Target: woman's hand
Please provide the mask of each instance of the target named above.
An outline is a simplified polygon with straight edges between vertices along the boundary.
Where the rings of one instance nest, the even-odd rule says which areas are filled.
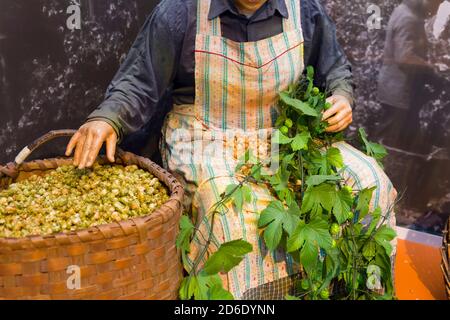
[[[81,169],[88,167],[92,167],[104,142],[106,142],[106,153],[109,161],[114,162],[114,158],[117,141],[117,135],[113,127],[105,121],[92,121],[86,123],[82,126],[79,129],[71,139],[67,147],[66,156],[70,156],[75,148],[74,162],[73,160],[74,165]]]
[[[329,125],[325,132],[337,132],[345,130],[353,121],[352,116],[352,110],[351,105],[349,101],[345,96],[339,95],[333,95],[326,100],[333,106],[329,109],[323,113],[323,121],[327,121]]]

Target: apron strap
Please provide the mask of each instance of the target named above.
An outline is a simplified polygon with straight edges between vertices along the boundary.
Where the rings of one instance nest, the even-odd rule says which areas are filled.
[[[218,17],[209,21],[209,17],[208,19],[211,4],[211,0],[197,0],[197,34],[204,34],[214,36],[220,36],[222,35],[221,31],[221,27],[220,18]]]
[[[288,10],[289,18],[287,19],[283,19],[283,28],[284,32],[287,32],[296,30],[300,30],[302,29],[301,20],[301,1],[303,0],[285,0],[287,9]]]
[[[197,34],[204,34],[214,36],[222,36],[221,29],[220,17],[216,17],[215,19],[209,20],[209,13],[212,0],[197,0]],[[285,0],[288,11],[289,17],[288,19],[283,19],[283,31],[286,32],[297,30],[301,30],[301,4],[299,3],[303,0]]]

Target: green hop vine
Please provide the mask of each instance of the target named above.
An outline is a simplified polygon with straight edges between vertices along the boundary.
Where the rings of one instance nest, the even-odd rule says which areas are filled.
[[[394,230],[385,224],[393,210],[382,216],[380,207],[370,212],[370,201],[375,188],[356,190],[352,186],[346,185],[341,175],[344,165],[341,153],[333,144],[344,139],[343,133],[326,133],[327,123],[322,120],[322,112],[330,107],[326,94],[313,85],[314,71],[312,67],[308,67],[306,74],[298,84],[289,86],[288,90],[280,93],[280,113],[272,139],[279,145],[279,168],[271,174],[262,163],[256,161],[249,149],[235,170],[241,174],[245,172],[245,178],[239,183],[228,186],[210,213],[213,225],[215,214],[226,214],[226,204],[231,202],[239,212],[244,204],[252,201],[252,194],[248,182],[262,183],[268,186],[276,199],[261,212],[258,226],[262,231],[263,240],[269,251],[281,248],[297,262],[302,278],[296,285],[296,294],[285,298],[289,300],[366,299],[394,299],[394,293],[391,264],[392,242],[396,235]],[[225,243],[199,268],[200,261],[204,258],[211,240],[212,226],[209,236],[201,235],[205,243],[203,250],[194,262],[188,276],[184,278],[180,288],[180,299],[233,299],[232,294],[224,289],[218,273],[229,271],[241,262],[246,254],[252,251],[252,245],[241,239]],[[184,263],[194,232],[199,232],[185,215],[181,220],[177,245],[181,250]],[[387,154],[383,146],[369,141],[364,129],[359,129],[359,136],[363,151],[380,163]]]

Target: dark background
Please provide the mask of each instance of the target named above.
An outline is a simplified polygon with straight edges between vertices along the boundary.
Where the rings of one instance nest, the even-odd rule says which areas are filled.
[[[69,15],[65,11],[72,1],[66,0],[0,0],[0,164],[12,161],[21,148],[49,130],[80,127],[88,114],[101,102],[107,86],[130,47],[141,25],[158,0],[79,0],[82,17],[81,30],[69,30],[65,24]],[[416,154],[400,149],[391,150],[385,165],[388,173],[402,196],[397,212],[398,224],[433,233],[440,234],[445,220],[450,211],[450,174],[449,170],[450,130],[450,85],[448,90],[436,90],[429,88],[428,103],[422,107],[419,130],[426,136],[428,149],[422,154]],[[381,66],[387,22],[392,11],[401,1],[395,0],[371,0],[381,8],[382,29],[369,31],[366,24],[370,15],[367,11],[368,3],[364,0],[322,0],[337,25],[339,39],[353,65],[357,88],[356,93],[355,122],[349,132],[350,136],[357,127],[364,126],[369,133],[382,121],[376,95],[376,80]],[[430,38],[432,44],[430,58],[432,62],[450,65],[450,37],[447,33],[440,41]],[[65,141],[59,141],[37,152],[33,157],[40,158],[61,155],[64,150]],[[403,176],[417,175],[417,183],[405,185]],[[140,146],[133,145],[133,151],[148,154],[148,149],[137,150]],[[149,132],[145,131],[138,136],[143,138]]]

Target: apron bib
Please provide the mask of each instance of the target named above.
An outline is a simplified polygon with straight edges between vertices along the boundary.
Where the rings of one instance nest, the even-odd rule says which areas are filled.
[[[237,212],[232,204],[215,216],[213,225],[211,221],[211,209],[218,201],[228,185],[239,182],[240,177],[235,174],[236,166],[249,147],[259,159],[267,159],[270,155],[271,144],[270,139],[274,124],[278,114],[278,94],[299,79],[304,69],[303,38],[299,0],[286,0],[289,18],[283,20],[283,33],[260,41],[240,43],[222,37],[220,18],[208,19],[211,0],[198,0],[197,15],[197,30],[195,50],[195,105],[175,105],[165,120],[160,148],[165,168],[174,174],[184,185],[186,193],[184,206],[193,216],[198,229],[191,244],[191,251],[185,265],[186,269],[190,270],[195,259],[205,246],[205,240],[213,227],[213,238],[204,261],[223,243],[233,240],[242,239],[252,244],[253,250],[241,263],[227,274],[221,275],[225,287],[238,299],[283,299],[286,294],[292,294],[292,283],[298,271],[290,256],[281,251],[271,252],[264,245],[258,225],[259,215],[274,198],[265,186],[252,184],[253,202],[244,204],[242,212]],[[373,168],[377,163],[370,162],[370,170],[367,166],[368,157],[344,143],[341,150],[348,163],[358,160],[362,175],[353,176],[351,171],[346,171],[347,178],[362,187],[374,181],[367,181],[367,171],[374,173],[375,180],[390,189],[387,194],[379,194],[375,206],[384,201],[387,205],[395,191],[387,178],[378,179],[383,170]],[[264,289],[256,292],[259,287]]]

